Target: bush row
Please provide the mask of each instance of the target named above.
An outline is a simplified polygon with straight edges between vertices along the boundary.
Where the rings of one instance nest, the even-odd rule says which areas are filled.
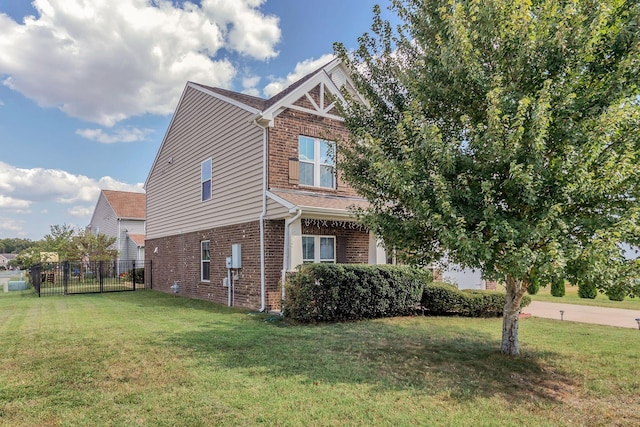
[[[431,273],[424,270],[402,266],[380,265],[332,264],[307,264],[302,266],[299,272],[290,276],[285,291],[283,316],[302,322],[360,320],[358,319],[388,317],[414,314],[420,303],[424,284],[431,280]]]
[[[445,283],[432,283],[424,288],[421,305],[426,314],[435,315],[455,315],[467,317],[497,317],[502,316],[505,303],[505,293],[496,291],[458,290],[455,286]],[[521,308],[530,304],[531,298],[526,294],[521,301]]]
[[[441,315],[456,315],[472,317],[487,317],[502,316],[505,300],[505,293],[497,292],[459,290],[453,285],[437,283],[431,283],[432,277],[429,271],[403,266],[379,265],[379,266],[339,264],[308,264],[301,267],[300,271],[289,276],[287,281],[283,312],[284,316],[299,322],[340,321],[408,315],[414,315],[420,310],[426,314]],[[530,297],[524,296],[521,307],[530,304]]]

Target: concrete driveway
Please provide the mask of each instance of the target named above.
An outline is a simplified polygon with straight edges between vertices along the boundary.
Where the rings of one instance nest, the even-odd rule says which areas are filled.
[[[568,321],[597,324],[638,329],[638,324],[635,319],[640,317],[640,311],[624,309],[577,305],[573,304],[553,303],[532,301],[530,305],[522,309],[522,314],[530,314],[537,317]]]

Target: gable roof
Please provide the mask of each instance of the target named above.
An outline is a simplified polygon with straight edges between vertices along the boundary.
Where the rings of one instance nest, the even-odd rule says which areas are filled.
[[[146,220],[146,194],[142,193],[108,190],[102,190],[102,193],[109,204],[112,208],[118,218],[123,219],[135,219]]]
[[[192,85],[201,87],[227,98],[234,100],[240,103],[258,110],[264,111],[276,104],[288,95],[294,91],[306,82],[326,69],[332,64],[336,63],[336,58],[328,63],[309,73],[269,99],[262,98],[217,87],[213,87],[194,82],[190,82]]]
[[[353,85],[346,70],[338,58],[333,60],[304,76],[280,92],[270,98],[266,99],[229,90],[205,85],[193,82],[188,82],[187,86],[207,93],[224,101],[232,103],[239,107],[256,114],[255,121],[271,124],[275,116],[287,108],[296,108],[305,111],[329,116],[335,119],[342,120],[342,118],[330,112],[335,104],[327,100],[325,105],[316,105],[317,111],[305,109],[295,105],[296,101],[305,96],[309,98],[308,92],[319,86],[321,90],[330,93],[335,99],[344,100],[339,88],[346,84],[352,89]]]

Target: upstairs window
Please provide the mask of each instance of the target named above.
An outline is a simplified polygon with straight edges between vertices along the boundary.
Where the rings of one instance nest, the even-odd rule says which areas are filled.
[[[201,200],[204,201],[210,200],[212,196],[212,159],[207,159],[201,163]]]
[[[335,188],[335,143],[330,141],[303,136],[299,136],[299,181],[300,185],[327,188]]]
[[[302,236],[303,258],[303,263],[336,263],[335,253],[336,255],[335,237],[331,236],[313,236],[306,235]]]

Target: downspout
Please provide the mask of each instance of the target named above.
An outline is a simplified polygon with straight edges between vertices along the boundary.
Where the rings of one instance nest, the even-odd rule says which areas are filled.
[[[267,191],[267,169],[268,149],[267,145],[268,141],[267,126],[262,126],[254,118],[253,124],[263,129],[263,162],[262,179],[263,183],[262,194],[262,210],[259,217],[260,243],[260,274],[261,296],[261,303],[260,312],[264,312],[266,309],[266,289],[265,266],[265,240],[264,219],[266,215]]]
[[[296,213],[292,218],[285,220],[284,235],[284,245],[283,264],[283,268],[281,274],[281,291],[282,295],[281,295],[283,302],[285,297],[285,287],[286,273],[288,269],[290,261],[290,234],[289,230],[291,224],[299,218],[302,214],[302,210],[298,209]]]

